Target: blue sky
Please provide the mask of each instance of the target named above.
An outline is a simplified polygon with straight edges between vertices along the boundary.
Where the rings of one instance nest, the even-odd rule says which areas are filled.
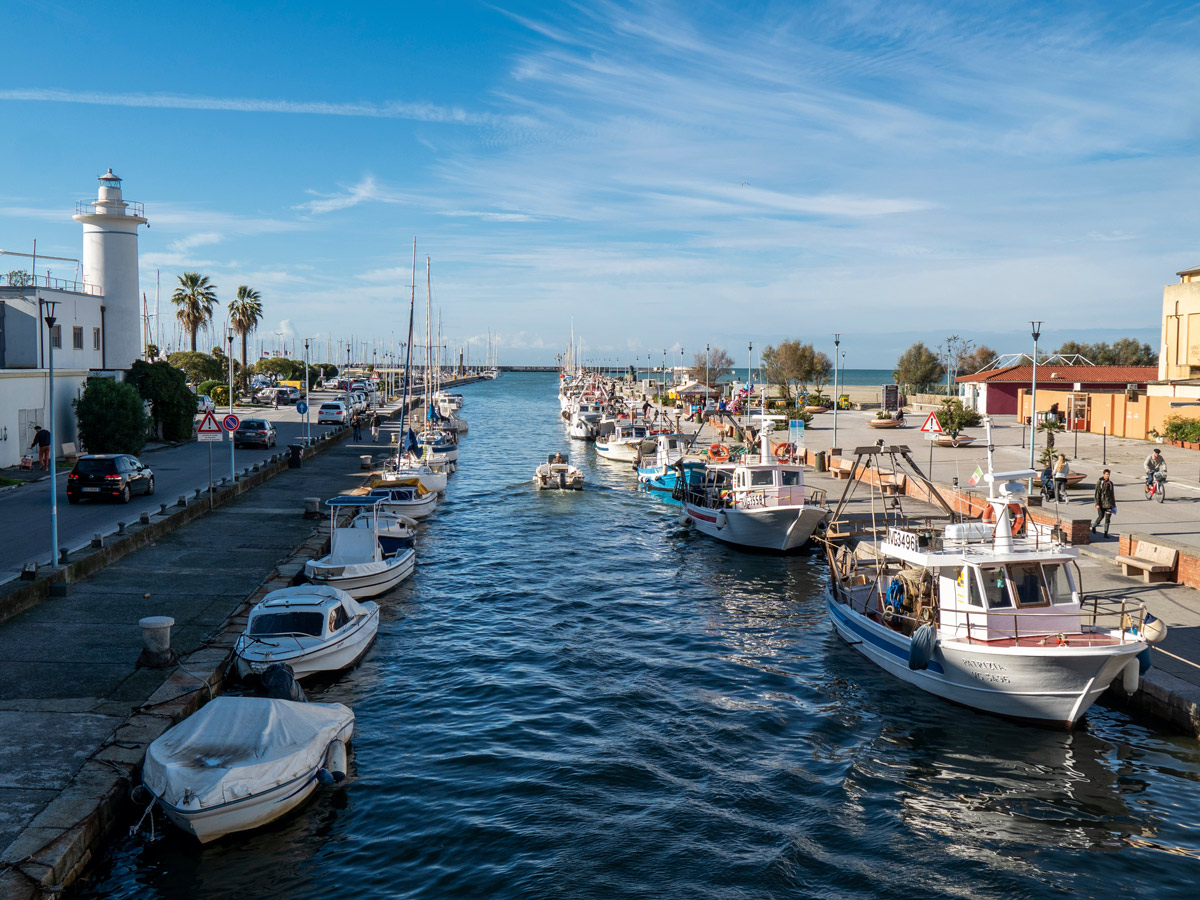
[[[793,337],[825,346],[840,331],[850,367],[888,367],[914,339],[936,344],[953,332],[1005,351],[1029,350],[1027,319],[1046,320],[1043,344],[1133,336],[1157,345],[1162,285],[1200,260],[1200,223],[1197,219],[1200,61],[1188,36],[1200,32],[1200,8],[1186,4],[847,3],[352,3],[91,3],[9,0],[0,15],[7,40],[0,98],[8,138],[0,150],[0,248],[75,257],[82,249],[73,201],[94,195],[95,177],[111,165],[152,222],[141,238],[143,288],[153,296],[155,269],[161,270],[164,298],[184,270],[208,273],[226,301],[239,283],[261,290],[267,309],[262,331],[337,340],[405,331],[413,235],[432,260],[434,293],[450,344],[471,342],[478,359],[488,330],[500,334],[503,362],[552,362],[574,324],[590,358],[627,361],[719,343],[743,360],[746,348]]]

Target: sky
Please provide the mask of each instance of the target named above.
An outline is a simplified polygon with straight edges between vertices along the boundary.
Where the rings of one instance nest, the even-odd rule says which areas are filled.
[[[566,347],[573,326],[590,362],[635,363],[722,345],[738,360],[784,338],[812,342],[831,355],[836,331],[849,368],[888,368],[914,340],[935,346],[953,333],[1004,352],[1030,351],[1029,319],[1044,320],[1041,347],[1130,336],[1158,345],[1162,286],[1200,259],[1200,222],[1197,217],[1200,61],[1188,36],[1200,33],[1200,6],[1170,3],[671,2],[491,3],[111,2],[8,0],[0,11],[0,31],[29,38],[6,41],[0,100],[7,138],[0,147],[0,248],[71,258],[82,253],[74,201],[95,196],[96,177],[111,166],[151,221],[140,237],[142,286],[153,304],[156,272],[161,277],[165,335],[175,333],[167,299],[182,272],[199,271],[214,281],[223,307],[242,283],[261,291],[266,311],[258,338],[312,337],[318,346],[405,338],[415,236],[422,301],[426,255],[446,343],[481,361],[489,331],[497,336],[501,364],[547,364]]]

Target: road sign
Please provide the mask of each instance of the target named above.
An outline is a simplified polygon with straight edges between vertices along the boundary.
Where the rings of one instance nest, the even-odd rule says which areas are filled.
[[[303,400],[299,400],[295,406],[296,410],[299,415],[304,415],[308,412],[309,408],[308,404]]]
[[[224,433],[220,425],[212,412],[206,412],[204,417],[197,431],[197,440],[203,442],[222,442]]]
[[[239,417],[233,414],[228,414],[222,420],[222,425],[226,431],[231,432],[236,431],[240,424],[240,420]]]
[[[934,412],[930,412],[920,429],[921,432],[928,434],[942,434],[943,430]]]
[[[380,376],[378,372],[372,372],[371,377],[370,375],[370,380],[375,381],[380,381]]]

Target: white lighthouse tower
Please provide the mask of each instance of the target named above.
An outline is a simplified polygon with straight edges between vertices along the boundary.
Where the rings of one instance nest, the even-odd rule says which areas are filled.
[[[102,314],[103,366],[109,370],[126,370],[143,355],[138,253],[138,225],[147,224],[142,204],[122,200],[121,179],[110,169],[100,177],[97,200],[78,201],[73,219],[83,224],[83,280],[98,287],[103,297]]]

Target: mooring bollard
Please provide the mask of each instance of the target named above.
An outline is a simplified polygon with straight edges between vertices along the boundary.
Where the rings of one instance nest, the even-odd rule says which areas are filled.
[[[151,616],[140,619],[138,623],[142,630],[143,641],[144,645],[137,661],[138,667],[155,668],[165,668],[175,664],[174,655],[170,645],[170,631],[175,622],[173,618],[165,616]]]
[[[369,455],[362,455],[360,458],[360,468],[368,470],[372,468],[373,457]]]
[[[168,505],[165,503],[160,503],[160,514],[166,515],[168,510]]]
[[[122,521],[117,521],[117,534],[122,535],[126,534],[126,523]]]
[[[203,489],[197,488],[194,492],[194,499],[200,499]]]
[[[187,506],[187,499],[186,495],[180,495],[177,500],[177,507],[183,508]]]
[[[142,524],[150,524],[150,513],[144,511],[139,514],[139,522]]]
[[[103,547],[103,536],[99,531],[93,534],[91,542],[91,547],[95,548],[99,548]]]
[[[309,519],[319,519],[321,516],[320,506],[321,502],[319,497],[307,497],[303,498],[304,508],[304,518]]]

